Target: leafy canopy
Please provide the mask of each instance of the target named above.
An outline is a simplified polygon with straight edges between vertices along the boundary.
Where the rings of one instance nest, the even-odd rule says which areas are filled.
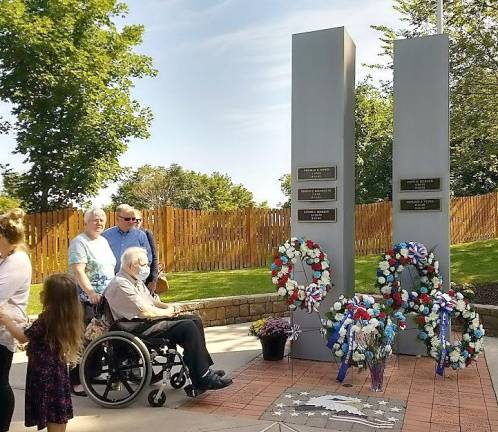
[[[0,0],[0,99],[11,104],[15,122],[8,126],[16,132],[16,152],[25,156],[24,161],[30,168],[16,178],[16,194],[29,211],[43,211],[64,207],[71,203],[83,203],[87,197],[95,196],[101,188],[117,177],[120,171],[118,156],[125,151],[130,138],[147,138],[152,112],[131,98],[130,93],[134,79],[156,75],[150,57],[133,52],[133,48],[142,42],[143,27],[139,25],[125,25],[119,30],[113,20],[118,17],[125,18],[127,11],[127,5],[111,0]],[[0,131],[5,131],[5,121]]]
[[[221,211],[240,209],[254,205],[252,193],[239,184],[234,184],[229,176],[216,172],[210,175],[203,174],[187,170],[176,164],[172,164],[169,168],[157,166],[145,165],[129,172],[121,183],[116,193],[112,197],[113,205],[116,206],[122,203],[126,203],[134,207],[142,209],[157,208],[166,205],[179,208],[205,210],[223,210]]]

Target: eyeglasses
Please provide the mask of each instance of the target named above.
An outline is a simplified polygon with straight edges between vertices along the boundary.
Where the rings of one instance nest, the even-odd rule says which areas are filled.
[[[118,216],[118,217],[128,222],[130,221],[134,221],[134,223],[137,219],[134,217],[123,217],[119,215]]]
[[[142,218],[136,218],[135,221],[139,223],[140,222],[142,222]]]

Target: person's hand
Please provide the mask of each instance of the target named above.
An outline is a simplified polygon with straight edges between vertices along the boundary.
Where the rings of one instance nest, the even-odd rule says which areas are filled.
[[[91,292],[87,294],[91,304],[98,304],[101,300],[101,295],[92,290]]]
[[[154,294],[156,289],[157,283],[157,281],[152,281],[148,283],[147,286],[151,294]]]

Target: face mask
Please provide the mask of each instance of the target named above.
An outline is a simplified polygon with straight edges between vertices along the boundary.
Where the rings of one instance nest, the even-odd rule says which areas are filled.
[[[147,265],[143,266],[141,266],[139,271],[138,278],[143,281],[145,281],[149,275],[150,273],[150,267]]]

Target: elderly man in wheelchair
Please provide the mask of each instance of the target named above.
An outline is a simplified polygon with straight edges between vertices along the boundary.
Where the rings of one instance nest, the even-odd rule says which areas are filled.
[[[126,250],[121,258],[121,270],[111,282],[104,292],[104,311],[107,307],[107,317],[112,323],[108,332],[94,340],[86,347],[81,360],[80,375],[82,384],[88,396],[101,406],[112,408],[127,406],[138,397],[149,384],[162,380],[161,386],[150,393],[148,399],[151,406],[162,406],[166,399],[164,389],[168,381],[175,388],[181,388],[187,383],[184,389],[188,396],[194,397],[207,390],[221,389],[231,384],[232,380],[225,376],[225,371],[209,369],[213,362],[205,344],[204,332],[201,320],[196,315],[182,315],[171,305],[166,304],[153,297],[143,282],[148,273],[148,259],[144,248],[133,247]],[[183,348],[183,357],[176,349],[177,344]],[[172,368],[180,369],[172,374]]]

